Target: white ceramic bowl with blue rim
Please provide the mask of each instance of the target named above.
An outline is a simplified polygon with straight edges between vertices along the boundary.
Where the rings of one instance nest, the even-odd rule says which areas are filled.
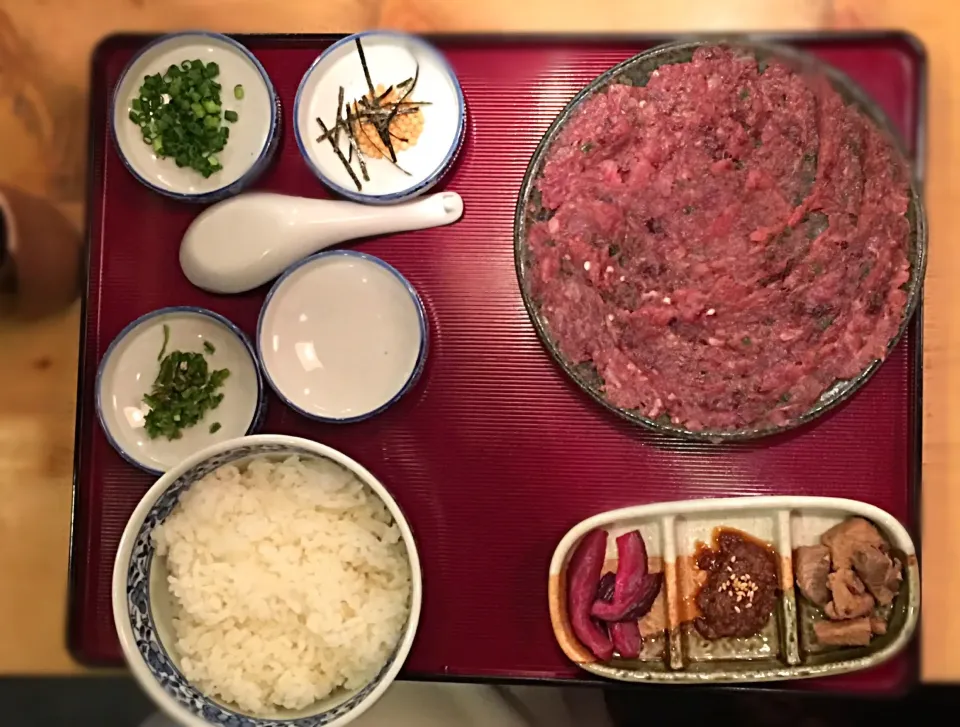
[[[420,38],[398,32],[370,31],[346,37],[330,46],[318,57],[304,76],[297,91],[293,115],[296,138],[301,153],[314,174],[333,191],[355,201],[378,204],[388,204],[410,199],[432,188],[452,164],[463,141],[466,125],[466,104],[459,82],[452,68],[440,51]],[[344,87],[346,101],[356,100],[369,92],[356,44],[358,38],[361,42],[373,84],[387,87],[413,77],[419,63],[419,78],[410,100],[430,103],[421,107],[424,118],[424,127],[417,143],[411,148],[397,153],[398,164],[410,174],[403,173],[387,159],[366,159],[370,180],[363,181],[357,162],[353,160],[354,170],[363,187],[359,191],[329,141],[317,142],[322,133],[317,117],[332,128],[337,108],[339,88]],[[348,149],[345,137],[339,142],[346,157]]]
[[[361,715],[378,700],[397,676],[411,648],[419,621],[422,599],[422,577],[418,552],[410,526],[393,497],[374,475],[352,459],[334,449],[312,441],[291,436],[263,434],[221,442],[191,456],[159,479],[148,491],[133,512],[122,535],[114,565],[112,589],[114,620],[124,656],[135,678],[157,705],[175,721],[188,727],[342,727]],[[182,674],[176,652],[169,647],[173,640],[171,599],[164,560],[156,557],[152,539],[153,529],[165,520],[186,490],[203,477],[225,464],[241,465],[257,456],[284,459],[292,455],[307,459],[326,458],[351,471],[383,501],[398,526],[409,557],[411,577],[410,614],[395,651],[374,679],[358,690],[339,692],[299,712],[281,711],[269,718],[248,716],[199,692]]]
[[[277,148],[280,126],[280,108],[278,96],[263,66],[247,48],[225,35],[210,32],[190,31],[164,36],[148,44],[133,57],[124,70],[114,91],[111,119],[111,127],[118,152],[127,169],[142,183],[156,192],[178,200],[198,202],[215,201],[237,193],[254,182],[269,164]],[[165,73],[169,66],[196,59],[219,64],[220,73],[216,80],[222,85],[221,96],[223,109],[237,111],[238,119],[235,123],[223,122],[230,130],[229,142],[217,156],[223,168],[207,178],[187,167],[178,168],[173,158],[159,158],[151,146],[145,143],[139,126],[129,118],[132,100],[137,97],[145,76]],[[235,99],[235,85],[243,86],[243,99]]]
[[[128,462],[153,474],[161,474],[182,461],[190,455],[215,443],[232,439],[255,431],[262,419],[265,405],[264,387],[253,347],[244,333],[226,318],[210,310],[192,307],[170,307],[150,312],[127,325],[109,346],[100,363],[96,381],[96,408],[102,430],[112,446]],[[217,408],[208,412],[197,425],[182,430],[182,438],[170,441],[162,437],[151,439],[146,434],[144,419],[150,409],[143,401],[143,395],[148,393],[159,371],[159,357],[164,341],[164,326],[168,326],[169,336],[165,353],[179,350],[203,353],[211,370],[227,368],[231,371],[220,390],[225,396]],[[213,354],[205,350],[205,342],[214,348]],[[209,431],[214,423],[221,425],[216,432]]]
[[[287,405],[310,419],[332,423],[347,423],[363,420],[380,413],[400,399],[416,383],[424,368],[428,347],[428,326],[425,308],[415,289],[395,268],[379,258],[355,251],[338,250],[319,253],[294,265],[279,278],[268,293],[260,314],[255,344],[261,367],[270,386]]]

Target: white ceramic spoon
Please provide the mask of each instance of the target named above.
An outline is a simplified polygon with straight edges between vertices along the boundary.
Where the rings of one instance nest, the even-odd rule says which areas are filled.
[[[199,215],[184,234],[180,249],[180,265],[188,280],[199,288],[216,293],[238,293],[253,289],[273,279],[298,260],[333,245],[352,239],[446,225],[459,220],[463,213],[463,199],[455,192],[442,192],[404,204],[376,207],[346,201],[302,198],[271,193],[253,193],[241,195],[212,206]]]

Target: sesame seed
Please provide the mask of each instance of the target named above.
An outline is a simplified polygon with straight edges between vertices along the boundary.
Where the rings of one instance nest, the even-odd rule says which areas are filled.
[[[662,300],[663,303],[667,305],[670,305],[671,303],[672,302],[670,297],[664,297]]]
[[[731,558],[731,563],[736,562],[736,555],[732,555]]]
[[[707,316],[711,316],[715,315],[716,312],[715,309],[711,308],[706,313]]]
[[[750,602],[746,604],[746,608],[752,608],[752,602]]]
[[[607,320],[611,322],[614,320],[614,316],[612,314],[608,314],[607,316]]]
[[[740,608],[735,606],[734,609],[736,613],[740,613],[741,612]]]
[[[605,270],[606,273],[610,273],[614,272],[614,268],[611,266],[607,266]]]
[[[584,270],[589,271],[591,266],[591,265],[590,261],[585,261],[583,264]]]
[[[619,280],[621,281],[619,282],[624,282],[625,280],[625,276],[620,276]]]

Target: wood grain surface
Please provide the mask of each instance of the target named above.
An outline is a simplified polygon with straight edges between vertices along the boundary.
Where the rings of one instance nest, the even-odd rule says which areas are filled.
[[[423,32],[458,31],[603,31],[794,30],[892,28],[911,31],[926,45],[930,63],[930,137],[926,196],[932,231],[925,309],[925,357],[923,523],[924,582],[922,631],[923,675],[927,681],[960,681],[960,569],[955,565],[960,558],[960,420],[950,416],[960,410],[960,315],[960,289],[953,274],[960,271],[960,245],[951,245],[951,234],[960,223],[960,175],[960,50],[960,5],[936,0],[697,0],[669,3],[640,0],[487,0],[471,3],[433,0],[0,0],[0,183],[17,184],[56,203],[78,225],[82,216],[87,141],[85,124],[89,55],[99,39],[113,32],[207,28],[229,32],[345,32],[380,26]],[[40,322],[18,321],[5,301],[0,307],[0,646],[0,674],[67,673],[79,670],[67,654],[64,639],[79,306]]]

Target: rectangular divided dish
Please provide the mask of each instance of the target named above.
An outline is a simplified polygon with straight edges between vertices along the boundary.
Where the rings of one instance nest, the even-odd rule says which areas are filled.
[[[919,570],[913,544],[906,530],[885,512],[857,501],[815,497],[753,497],[685,501],[626,508],[594,516],[572,529],[558,546],[550,566],[549,601],[554,632],[565,653],[587,671],[602,677],[631,682],[706,683],[733,683],[786,680],[851,672],[884,662],[902,649],[912,636],[919,613]],[[816,643],[812,624],[825,618],[821,610],[801,596],[795,587],[794,554],[796,547],[818,544],[822,533],[851,516],[860,516],[874,523],[891,546],[893,555],[903,564],[903,581],[893,605],[884,609],[888,623],[887,634],[874,637],[867,647],[827,647]],[[568,560],[583,535],[599,527],[609,534],[604,572],[617,570],[616,537],[638,529],[646,543],[651,572],[663,571],[665,584],[651,611],[639,622],[645,643],[638,659],[599,662],[578,641],[572,631],[566,605]],[[716,528],[733,529],[771,546],[777,555],[780,596],[771,618],[756,637],[707,640],[692,626],[698,584],[695,564],[698,548],[711,545]]]
[[[495,37],[432,37],[458,75],[467,103],[467,132],[459,158],[440,186],[463,195],[465,216],[453,226],[364,240],[348,246],[389,261],[419,290],[429,318],[430,349],[420,382],[395,406],[370,420],[352,425],[322,425],[299,416],[271,394],[262,431],[302,436],[337,448],[367,467],[392,492],[411,524],[422,558],[424,590],[422,620],[405,673],[423,678],[568,680],[590,678],[560,650],[551,629],[543,580],[553,551],[568,528],[594,514],[618,508],[688,499],[750,495],[815,495],[851,498],[880,507],[913,529],[919,473],[921,357],[919,315],[876,375],[848,403],[798,431],[756,442],[720,446],[663,438],[614,417],[573,386],[544,350],[524,309],[515,272],[512,234],[517,194],[532,153],[553,119],[583,86],[614,65],[669,37]],[[112,565],[123,526],[153,478],[122,461],[97,425],[94,402],[96,369],[109,343],[132,319],[162,306],[191,305],[213,309],[253,336],[266,288],[228,297],[209,294],[191,286],[178,267],[180,237],[203,207],[165,199],[140,184],[121,164],[107,124],[111,93],[126,62],[150,38],[118,35],[103,42],[94,56],[91,89],[88,282],[81,330],[70,595],[70,646],[83,662],[114,665],[121,659],[109,601]],[[884,108],[920,167],[923,150],[924,58],[914,41],[900,33],[782,37],[844,71]],[[255,188],[309,197],[330,196],[300,156],[290,122],[297,85],[313,61],[337,36],[237,36],[262,62],[282,102],[282,128],[277,157]],[[876,668],[826,679],[792,682],[789,687],[884,693],[907,687],[916,677],[915,653],[908,651]]]

